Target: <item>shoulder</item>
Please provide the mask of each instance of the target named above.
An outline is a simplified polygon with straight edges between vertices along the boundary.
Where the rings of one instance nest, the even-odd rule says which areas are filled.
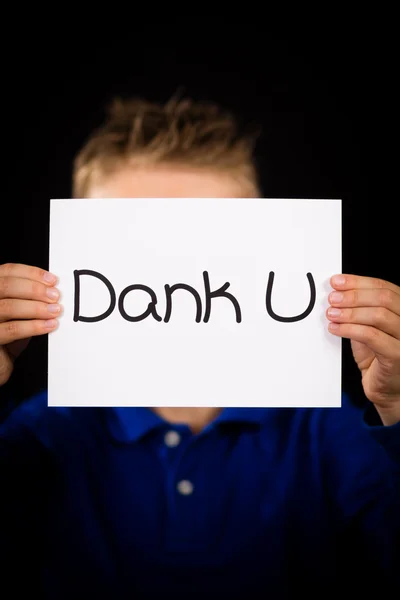
[[[62,407],[48,407],[48,401],[47,390],[43,390],[25,401],[10,411],[7,417],[0,426],[0,438],[13,442],[21,442],[25,440],[36,440],[42,446],[50,448],[62,447],[65,442],[69,445],[72,439],[76,443],[96,434],[101,427],[102,417],[100,408]]]
[[[319,461],[331,461],[337,464],[341,462],[350,466],[352,462],[358,464],[362,463],[379,465],[380,461],[386,461],[387,457],[384,450],[372,435],[364,420],[364,409],[356,405],[348,394],[342,394],[342,406],[337,408],[310,408],[274,409],[265,420],[263,432],[266,441],[271,438],[293,449],[297,453],[302,452],[310,456],[317,456]]]

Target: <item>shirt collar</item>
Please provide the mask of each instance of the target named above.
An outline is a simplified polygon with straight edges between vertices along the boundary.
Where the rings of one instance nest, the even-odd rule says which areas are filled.
[[[170,426],[167,422],[149,408],[139,407],[114,407],[108,409],[107,422],[112,437],[117,441],[127,443],[137,441],[152,431]],[[211,423],[209,427],[215,427],[222,423],[250,424],[256,426],[261,426],[267,415],[273,409],[263,408],[224,408],[217,418]]]

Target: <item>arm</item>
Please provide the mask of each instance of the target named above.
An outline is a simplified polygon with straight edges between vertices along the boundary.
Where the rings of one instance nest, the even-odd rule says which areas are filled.
[[[390,282],[379,279],[349,275],[339,275],[331,278],[331,284],[334,290],[329,297],[330,306],[327,311],[330,333],[350,340],[354,358],[360,370],[364,392],[370,403],[365,415],[363,434],[359,440],[355,424],[353,433],[348,430],[346,438],[359,441],[349,448],[348,463],[353,460],[352,455],[357,456],[356,469],[350,474],[353,479],[341,484],[353,498],[342,502],[342,511],[358,509],[354,515],[362,546],[360,550],[366,558],[370,574],[375,574],[378,579],[381,568],[394,578],[399,577],[400,565],[400,348],[400,287]],[[369,450],[369,441],[374,443],[375,451],[370,461],[366,461],[366,456],[372,456]],[[346,472],[346,464],[342,464],[342,471]],[[332,447],[338,442],[331,439]],[[381,583],[386,578],[382,574]],[[362,448],[366,451],[359,455]]]
[[[41,556],[40,544],[42,537],[40,531],[48,482],[48,455],[33,432],[32,423],[33,416],[26,413],[26,407],[14,408],[7,384],[14,368],[14,361],[27,345],[31,337],[46,334],[55,329],[57,323],[54,319],[60,312],[57,302],[58,292],[53,288],[57,278],[39,268],[16,264],[0,265],[0,477],[0,589],[7,589],[6,579],[15,598],[24,591],[26,584],[30,592],[38,587],[34,584],[39,572],[36,566],[36,559]]]
[[[45,494],[46,479],[43,475],[44,457],[40,447],[29,433],[21,430],[18,435],[8,434],[4,423],[0,430],[0,543],[1,585],[4,590],[9,580],[9,585],[13,592],[24,590],[24,586],[28,583],[31,590],[36,590],[38,583],[34,583],[40,573],[37,567],[36,558],[41,555],[40,545],[39,524],[42,520],[43,506],[41,499]]]
[[[29,416],[27,408],[23,406],[10,413],[0,426],[0,568],[2,590],[7,588],[6,581],[17,597],[19,592],[27,591],[25,585],[30,591],[39,589],[39,575],[38,562],[42,554],[40,545],[43,537],[40,526],[43,522],[47,493],[49,466],[48,456],[26,420]],[[31,409],[33,404],[38,405],[38,400],[26,403]]]
[[[375,593],[383,594],[387,591],[392,593],[400,572],[400,455],[398,443],[400,432],[400,425],[384,426],[372,404],[363,416],[362,410],[349,409],[345,402],[342,409],[325,414],[322,456],[327,501],[329,505],[334,535],[337,545],[337,555],[341,573],[345,573],[344,580],[353,582],[351,591],[370,594]]]
[[[376,408],[371,405],[366,408],[364,419],[364,424],[368,429],[370,434],[381,446],[392,461],[395,469],[395,471],[397,466],[399,478],[400,478],[400,415],[397,419],[397,407],[390,413],[381,412]],[[399,505],[399,513],[400,511],[400,503]]]

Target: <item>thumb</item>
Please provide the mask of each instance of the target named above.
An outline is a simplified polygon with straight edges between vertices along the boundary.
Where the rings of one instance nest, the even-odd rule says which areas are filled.
[[[12,358],[4,346],[0,346],[0,386],[4,385],[9,379],[13,370],[13,360]]]
[[[31,338],[27,338],[22,340],[18,340],[4,346],[0,346],[0,386],[5,384],[9,379],[12,373],[14,366],[14,361],[28,345]]]
[[[11,360],[13,361],[25,350],[29,343],[31,339],[32,338],[24,338],[26,339],[18,340],[16,341],[6,345],[5,347],[6,351],[10,356]]]

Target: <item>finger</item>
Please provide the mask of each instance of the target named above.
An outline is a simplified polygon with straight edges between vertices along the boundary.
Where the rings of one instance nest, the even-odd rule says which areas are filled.
[[[9,321],[5,323],[0,323],[0,346],[22,339],[30,337],[42,335],[54,330],[57,326],[58,322],[55,318],[50,320],[13,321]]]
[[[330,281],[332,288],[340,290],[363,289],[388,289],[399,295],[400,295],[400,287],[390,282],[381,279],[347,274],[339,274],[333,276]]]
[[[340,308],[371,307],[383,307],[400,316],[400,295],[393,291],[387,288],[383,289],[353,289],[349,291],[345,291],[341,292],[337,291],[332,292],[329,296],[329,301],[332,306]]]
[[[368,308],[346,308],[342,309],[336,308],[327,308],[327,316],[332,322],[343,323],[348,323],[372,326],[400,340],[400,318],[392,312],[385,308],[380,307]]]
[[[56,284],[58,278],[53,274],[40,268],[16,263],[9,263],[0,265],[0,277],[16,277],[40,282],[50,286]]]
[[[356,324],[351,324],[329,323],[329,331],[335,335],[348,339],[363,343],[377,355],[390,360],[400,361],[400,341],[374,327],[367,326]]]
[[[57,301],[60,295],[58,290],[56,288],[47,286],[45,284],[27,279],[7,276],[0,278],[0,299],[9,298],[33,300],[43,301],[48,303]]]
[[[0,300],[0,322],[24,319],[40,319],[47,320],[59,315],[61,311],[61,306],[58,304],[50,304],[42,302],[27,300],[11,299],[8,298]]]

